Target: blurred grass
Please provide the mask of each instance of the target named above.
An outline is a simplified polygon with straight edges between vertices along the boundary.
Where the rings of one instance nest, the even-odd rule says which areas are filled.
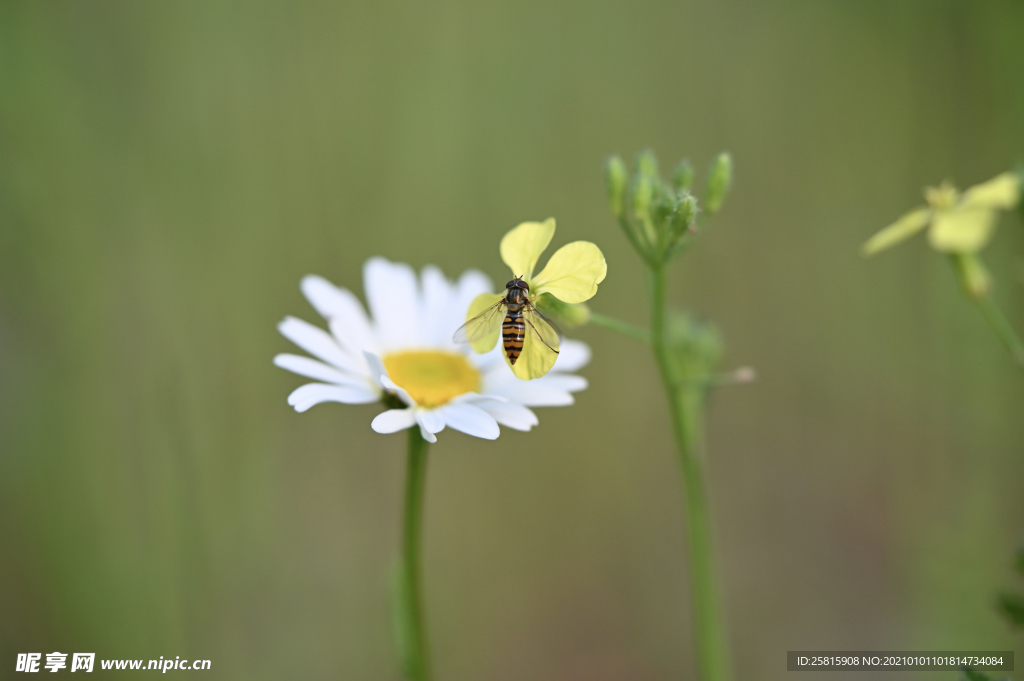
[[[1021,531],[1021,381],[977,312],[960,299],[946,264],[919,244],[864,262],[857,249],[865,238],[919,200],[920,187],[948,176],[965,185],[990,177],[1024,157],[1024,7],[1006,2],[454,3],[6,3],[0,7],[0,543],[0,657],[26,651],[95,651],[101,657],[187,656],[213,659],[214,678],[396,678],[386,574],[396,554],[402,442],[368,430],[374,407],[323,406],[297,416],[284,399],[302,381],[269,364],[288,344],[273,327],[285,313],[316,319],[296,287],[312,271],[361,293],[360,264],[373,254],[456,273],[473,266],[502,278],[497,239],[519,220],[557,216],[560,242],[585,237],[603,246],[611,267],[594,309],[643,323],[641,270],[607,212],[599,166],[605,156],[651,146],[668,166],[686,154],[700,167],[724,148],[736,159],[735,189],[712,231],[685,257],[672,279],[673,299],[715,319],[729,346],[728,362],[756,366],[759,383],[716,395],[710,428],[712,500],[738,677],[779,678],[786,649],[1009,648],[1015,643],[993,609],[994,592],[1009,581],[1008,557]],[[449,679],[692,678],[679,495],[667,423],[653,368],[636,346],[597,328],[578,332],[596,350],[588,389],[573,408],[540,410],[541,428],[488,443],[448,433],[433,450],[427,502],[427,595],[439,675]],[[1021,326],[1021,287],[1011,279],[1024,244],[1019,223],[1010,217],[989,250],[1001,302]]]

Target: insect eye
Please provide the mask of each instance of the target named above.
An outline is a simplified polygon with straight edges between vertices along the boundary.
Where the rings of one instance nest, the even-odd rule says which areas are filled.
[[[506,285],[506,288],[510,288],[514,287],[516,280],[511,280],[513,281],[509,281]]]
[[[519,286],[527,291],[529,291],[529,287],[527,283],[524,281],[522,281],[520,279]]]

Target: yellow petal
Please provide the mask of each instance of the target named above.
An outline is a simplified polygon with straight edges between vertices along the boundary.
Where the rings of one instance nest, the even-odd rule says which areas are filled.
[[[515,376],[522,380],[532,380],[545,375],[553,366],[557,358],[557,353],[538,339],[536,334],[528,327],[525,334],[522,352],[514,365],[510,364],[506,354],[506,362],[511,368]],[[556,349],[559,347],[557,333],[549,327],[537,330],[548,335],[546,339],[549,345]]]
[[[589,299],[596,293],[598,284],[605,279],[607,271],[606,261],[600,249],[592,242],[578,241],[563,246],[554,253],[544,269],[530,283],[532,297],[548,292],[563,302],[573,304],[584,302]]]
[[[474,351],[480,354],[488,352],[495,347],[501,330],[501,321],[504,315],[499,310],[496,315],[494,313],[487,315],[485,319],[478,320],[477,323],[491,326],[491,330],[480,329],[480,332],[487,331],[483,336],[473,328],[467,328],[467,334],[471,339],[470,344]],[[504,298],[504,294],[483,293],[478,295],[472,302],[466,315],[467,327],[473,327],[472,320],[499,301]]]
[[[1016,173],[1005,172],[986,182],[973,186],[965,191],[960,205],[964,207],[974,207],[1006,210],[1014,207],[1020,199],[1020,179]]]
[[[524,222],[508,232],[503,238],[500,245],[500,252],[502,259],[511,269],[514,276],[521,276],[527,283],[531,280],[537,261],[550,242],[555,231],[555,221],[552,217],[542,223],[534,222]]]
[[[925,227],[931,218],[931,211],[925,207],[920,207],[902,216],[895,222],[878,232],[865,243],[862,249],[863,255],[871,255],[885,249],[893,246],[907,239]]]
[[[951,210],[938,212],[934,217],[929,234],[929,241],[934,248],[943,252],[962,253],[973,253],[979,251],[988,241],[994,229],[997,217],[996,211],[983,207],[958,207]]]

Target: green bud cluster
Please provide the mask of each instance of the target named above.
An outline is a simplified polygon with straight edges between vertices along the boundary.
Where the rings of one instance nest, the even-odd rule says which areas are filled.
[[[673,171],[671,182],[664,182],[659,173],[657,159],[651,150],[638,154],[633,181],[628,181],[628,169],[620,157],[614,155],[606,163],[606,181],[610,208],[633,246],[648,263],[655,266],[663,266],[682,253],[702,226],[707,217],[719,211],[729,190],[732,173],[731,157],[726,153],[720,154],[711,165],[705,184],[703,202],[699,204],[692,192],[695,172],[687,159],[679,163]]]

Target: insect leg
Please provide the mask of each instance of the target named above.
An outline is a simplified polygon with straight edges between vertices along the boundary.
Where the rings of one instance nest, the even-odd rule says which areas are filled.
[[[557,354],[560,352],[552,347],[543,337],[537,330],[536,328],[530,320],[524,316],[523,318],[525,322],[529,325],[538,339],[547,347]]]

